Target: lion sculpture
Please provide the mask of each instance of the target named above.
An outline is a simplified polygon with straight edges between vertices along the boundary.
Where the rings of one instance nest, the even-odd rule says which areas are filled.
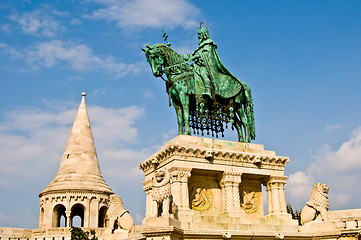
[[[124,207],[123,203],[121,199],[118,195],[114,194],[113,193],[110,197],[110,205],[106,214],[106,219],[109,223],[109,226],[112,230],[113,233],[118,227],[127,231],[132,232],[134,229],[134,221],[128,211],[124,209]]]
[[[301,214],[301,224],[303,225],[307,223],[312,221],[317,220],[327,221],[327,212],[329,208],[329,203],[327,193],[328,195],[329,188],[326,184],[320,183],[316,183],[313,188],[311,196],[310,201],[306,202],[306,206],[302,209]]]
[[[155,202],[154,206],[155,208],[153,212],[156,218],[157,217],[171,217],[175,216],[176,211],[176,207],[173,201],[172,197],[170,180],[169,173],[167,170],[157,170],[153,181],[152,196],[154,202]]]

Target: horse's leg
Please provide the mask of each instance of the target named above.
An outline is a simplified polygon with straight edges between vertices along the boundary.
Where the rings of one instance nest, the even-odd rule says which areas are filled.
[[[250,131],[249,122],[247,116],[242,107],[244,104],[244,95],[241,93],[240,93],[236,96],[235,101],[236,108],[235,106],[235,112],[237,112],[240,120],[242,122],[239,124],[243,125],[244,132],[245,136],[245,142],[251,142],[250,135]]]
[[[233,119],[234,119],[234,124],[233,124],[235,127],[237,131],[238,135],[238,141],[240,142],[244,142],[242,127],[242,124],[238,117],[235,115]]]
[[[189,135],[191,135],[191,133],[189,121],[189,96],[182,91],[181,91],[179,95],[183,110],[183,118],[185,126],[185,129],[184,134]]]
[[[242,124],[244,129],[245,137],[245,142],[251,142],[249,129],[247,116],[246,115],[243,110],[241,106],[236,109],[236,110],[239,116],[240,120],[240,124]]]
[[[183,134],[183,115],[181,106],[180,106],[173,101],[173,105],[175,109],[177,115],[178,129],[178,134]]]
[[[170,92],[172,100],[173,100],[173,105],[175,109],[177,117],[178,127],[178,134],[183,134],[184,130],[183,129],[183,124],[184,120],[183,116],[181,103],[180,98],[178,91],[177,92],[175,88],[171,88]]]

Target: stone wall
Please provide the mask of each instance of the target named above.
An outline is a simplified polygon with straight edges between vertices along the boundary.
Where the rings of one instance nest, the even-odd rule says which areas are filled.
[[[329,211],[328,214],[328,218],[336,223],[337,228],[348,230],[357,229],[361,232],[361,209],[349,209],[349,210]]]
[[[26,229],[14,228],[0,227],[0,239],[13,240],[24,240],[31,239],[32,237],[32,229]]]

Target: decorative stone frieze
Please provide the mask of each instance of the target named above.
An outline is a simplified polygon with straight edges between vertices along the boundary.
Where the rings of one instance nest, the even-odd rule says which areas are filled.
[[[256,167],[263,168],[268,168],[272,169],[283,170],[286,164],[289,160],[289,157],[266,156],[259,155],[250,153],[238,153],[230,152],[219,150],[218,151],[214,150],[213,153],[213,161],[223,161],[232,162],[240,166]],[[196,148],[179,146],[174,145],[170,145],[166,147],[168,148],[162,150],[155,155],[152,156],[143,162],[139,166],[142,171],[147,171],[163,163],[167,160],[170,156],[175,157],[177,156],[185,158],[194,158],[207,159],[209,154],[207,150],[201,150]]]

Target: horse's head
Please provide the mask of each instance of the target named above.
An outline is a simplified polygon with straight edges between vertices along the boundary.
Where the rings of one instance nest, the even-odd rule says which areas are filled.
[[[151,67],[153,75],[156,77],[161,77],[163,73],[163,68],[164,60],[162,55],[161,45],[163,44],[155,44],[151,46],[147,44],[145,48],[142,48],[142,49],[145,53],[147,60],[149,63]]]

